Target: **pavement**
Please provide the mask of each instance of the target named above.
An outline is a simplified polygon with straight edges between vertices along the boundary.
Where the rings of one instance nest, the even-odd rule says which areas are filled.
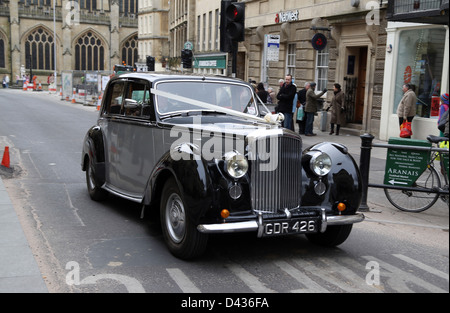
[[[0,176],[0,293],[48,293],[47,288],[37,263],[34,257],[16,213],[3,182]]]
[[[7,179],[9,174],[7,169],[0,167],[0,293],[49,293],[48,289],[35,259],[6,188],[2,180],[2,176]],[[449,211],[445,204],[439,200],[434,206],[425,212],[419,213],[407,213],[396,210],[390,205],[384,195],[382,189],[373,188],[369,190],[368,200],[369,212],[364,212],[367,222],[388,223],[433,229],[438,229],[448,232],[449,226]],[[314,130],[317,136],[308,137],[302,136],[305,148],[315,143],[327,141],[340,143],[346,146],[358,165],[361,147],[361,137],[355,134],[354,130],[342,128],[339,136],[329,135],[327,131],[321,131],[316,128]],[[382,184],[386,154],[386,149],[380,148],[371,150],[370,182]],[[46,92],[34,93],[38,97],[45,97],[49,100],[62,105],[78,105],[82,108],[82,104],[70,104],[65,101],[61,101],[59,96],[54,94],[50,95]],[[0,147],[0,157],[3,156],[4,147]],[[372,143],[387,143],[376,139]],[[11,90],[10,92],[15,92],[19,93],[24,91]]]

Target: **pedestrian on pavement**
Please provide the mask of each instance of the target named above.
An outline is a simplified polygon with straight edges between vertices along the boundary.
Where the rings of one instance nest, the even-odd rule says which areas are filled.
[[[404,94],[398,106],[397,113],[399,120],[399,125],[401,126],[405,120],[406,121],[411,123],[413,119],[416,114],[416,107],[417,97],[415,93],[411,84],[404,84],[402,88]],[[409,138],[411,137],[406,137]]]
[[[267,102],[268,96],[269,98],[269,93],[265,90],[264,85],[261,81],[257,86],[256,88],[256,92],[258,96],[265,105]]]
[[[317,134],[313,133],[313,129],[314,117],[318,110],[318,101],[317,101],[321,96],[327,92],[327,91],[326,87],[321,93],[317,94],[315,93],[316,83],[311,81],[310,86],[311,87],[307,90],[306,97],[306,101],[305,110],[306,116],[305,135],[308,136],[314,136]]]
[[[449,94],[447,93],[441,95],[441,103],[439,113],[438,124],[439,126],[442,117],[445,112],[448,111],[449,107]],[[440,131],[440,135],[441,137],[444,136],[444,132],[442,131]]]
[[[296,87],[292,83],[292,74],[286,74],[285,81],[277,95],[278,103],[278,111],[284,114],[283,128],[284,127],[288,129],[293,129],[293,103],[296,93]]]
[[[339,135],[341,125],[345,123],[345,112],[344,101],[345,99],[343,91],[341,89],[341,84],[335,83],[333,87],[334,93],[330,105],[326,110],[327,112],[331,108],[330,135],[334,134],[334,126],[336,123],[336,135]]]
[[[296,121],[299,126],[299,134],[305,134],[306,117],[304,109],[305,109],[306,101],[306,95],[307,91],[310,87],[310,83],[306,82],[303,89],[298,92],[298,101],[300,105],[298,108],[297,112]]]
[[[268,98],[267,103],[270,104],[274,104],[276,101],[276,95],[272,87],[269,87],[268,90],[269,97]]]

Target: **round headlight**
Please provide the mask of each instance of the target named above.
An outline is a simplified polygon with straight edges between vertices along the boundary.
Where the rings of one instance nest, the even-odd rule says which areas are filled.
[[[331,158],[325,153],[321,152],[316,152],[312,157],[310,161],[310,166],[313,172],[319,176],[324,176],[328,174],[331,168],[332,164]]]
[[[248,161],[243,155],[233,151],[234,152],[229,152],[225,154],[225,161],[226,169],[229,175],[234,178],[238,178],[242,177],[247,173],[248,169]]]

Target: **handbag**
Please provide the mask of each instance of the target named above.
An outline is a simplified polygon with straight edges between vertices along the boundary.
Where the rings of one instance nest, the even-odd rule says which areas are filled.
[[[401,126],[400,129],[400,137],[403,138],[410,138],[412,135],[411,122],[405,121],[404,121]]]

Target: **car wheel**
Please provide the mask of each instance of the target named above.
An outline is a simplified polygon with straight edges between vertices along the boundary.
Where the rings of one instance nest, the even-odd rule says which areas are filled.
[[[96,180],[95,174],[93,170],[92,166],[89,160],[87,160],[86,177],[87,188],[90,196],[92,200],[99,201],[100,201],[104,200],[107,196],[107,191],[101,188],[98,184]]]
[[[163,189],[160,207],[161,224],[165,241],[171,253],[175,256],[182,259],[190,259],[198,256],[202,254],[206,248],[208,236],[199,232],[194,224],[189,219],[186,210],[186,206],[183,200],[177,184],[174,179],[170,179],[166,183]]]
[[[324,233],[308,234],[306,236],[312,243],[324,246],[332,247],[337,246],[343,243],[347,239],[351,232],[353,224],[343,225],[329,226]]]

